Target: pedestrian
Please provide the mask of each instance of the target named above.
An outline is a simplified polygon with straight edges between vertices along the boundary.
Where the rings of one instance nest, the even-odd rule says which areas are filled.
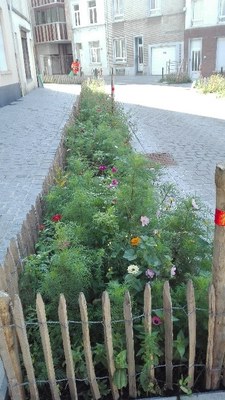
[[[72,62],[71,67],[72,71],[74,75],[78,75],[78,74],[80,70],[80,63],[78,59],[76,59],[76,60]]]

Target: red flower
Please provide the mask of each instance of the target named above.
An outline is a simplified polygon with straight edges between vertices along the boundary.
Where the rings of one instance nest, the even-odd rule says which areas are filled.
[[[57,222],[61,220],[62,219],[62,215],[60,214],[56,214],[50,219],[54,222]]]
[[[152,324],[154,325],[158,325],[162,324],[162,320],[157,316],[153,316],[155,317],[152,317]]]
[[[45,229],[45,225],[43,224],[39,224],[38,229],[39,231],[43,231]]]

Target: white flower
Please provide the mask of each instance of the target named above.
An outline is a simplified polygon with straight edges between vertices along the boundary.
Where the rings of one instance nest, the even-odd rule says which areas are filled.
[[[150,221],[148,217],[146,216],[141,216],[140,220],[143,227],[148,225]]]
[[[199,208],[199,207],[196,203],[195,199],[192,199],[192,205],[193,209],[198,210]]]
[[[175,276],[176,274],[176,269],[175,265],[173,265],[170,272],[171,273],[171,277]]]
[[[129,265],[127,269],[128,273],[136,275],[139,271],[139,267],[136,265]]]

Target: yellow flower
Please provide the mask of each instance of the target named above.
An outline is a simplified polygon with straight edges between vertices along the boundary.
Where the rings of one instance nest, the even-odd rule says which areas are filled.
[[[135,237],[131,239],[130,242],[132,246],[136,246],[141,242],[141,238],[139,237]]]

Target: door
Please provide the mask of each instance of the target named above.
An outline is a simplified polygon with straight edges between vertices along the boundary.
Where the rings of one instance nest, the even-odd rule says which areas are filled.
[[[197,79],[200,77],[201,73],[200,68],[201,70],[201,60],[202,44],[202,40],[200,39],[195,39],[190,41],[190,73],[191,79]]]
[[[135,38],[135,51],[136,69],[137,73],[142,73],[143,71],[143,37],[141,36]]]
[[[163,69],[165,75],[168,71],[167,71],[169,63],[171,65],[170,72],[173,72],[172,68],[173,68],[174,63],[176,60],[176,46],[167,46],[163,47],[152,47],[151,50],[151,69],[152,75],[162,75],[162,69]]]
[[[216,71],[219,72],[225,72],[225,37],[221,38],[218,38],[217,41],[217,47],[216,64]]]

